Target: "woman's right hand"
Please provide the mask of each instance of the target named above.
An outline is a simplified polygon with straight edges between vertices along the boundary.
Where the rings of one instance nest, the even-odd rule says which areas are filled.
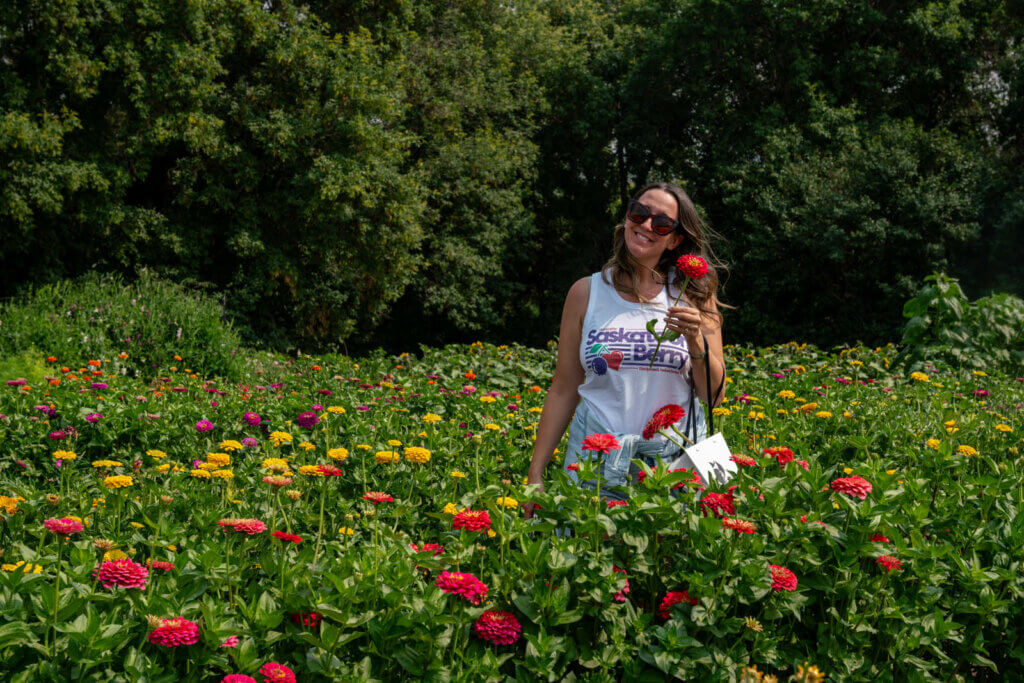
[[[526,500],[521,503],[524,513],[524,519],[531,519],[537,506],[535,502]],[[535,481],[531,476],[528,480],[528,484],[537,484],[540,491],[544,491],[544,486],[542,481],[538,477]]]

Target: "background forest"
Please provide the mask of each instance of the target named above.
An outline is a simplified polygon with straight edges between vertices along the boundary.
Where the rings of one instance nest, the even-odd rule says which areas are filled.
[[[399,347],[480,339],[541,345],[555,334],[562,301],[570,282],[598,268],[608,255],[612,229],[631,190],[651,180],[675,180],[688,190],[710,225],[727,239],[717,251],[732,269],[725,290],[728,341],[886,342],[898,338],[903,304],[931,271],[958,276],[972,298],[995,290],[1024,294],[1024,1],[798,0],[781,4],[764,0],[351,0],[343,2],[92,0],[10,0],[0,16],[0,297],[94,271],[162,277],[216,295],[247,341],[282,349]]]

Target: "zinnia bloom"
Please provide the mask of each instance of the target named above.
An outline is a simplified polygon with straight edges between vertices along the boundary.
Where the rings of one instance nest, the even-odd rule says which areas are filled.
[[[738,533],[752,534],[756,533],[756,525],[749,521],[728,517],[722,517],[721,521],[723,529],[731,529]]]
[[[312,612],[298,612],[290,615],[290,619],[294,624],[312,629],[318,628],[322,620],[322,615],[319,613],[314,611]]]
[[[236,635],[232,635],[225,639],[220,646],[222,648],[233,648],[237,646],[239,642],[239,637]],[[250,678],[246,677],[250,681],[254,680]]]
[[[148,638],[151,643],[168,647],[174,647],[180,645],[192,645],[199,641],[199,629],[197,624],[182,617],[174,617],[167,619],[161,619],[158,627],[149,634]]]
[[[195,426],[196,430],[200,432],[204,432],[212,430],[214,427],[213,423],[207,420],[199,420]]]
[[[404,449],[404,454],[407,460],[419,464],[424,464],[430,461],[431,456],[431,452],[425,448],[412,446]]]
[[[147,561],[147,565],[154,569],[158,569],[166,572],[175,569],[175,565],[170,562],[149,559]]]
[[[513,614],[503,611],[488,610],[483,613],[474,624],[473,630],[476,635],[483,640],[489,641],[498,645],[511,645],[519,639],[522,629],[521,625]]]
[[[382,502],[393,502],[394,500],[391,495],[381,492],[376,492],[372,491],[364,494],[363,499],[368,501],[375,505]]]
[[[252,426],[258,426],[262,420],[260,415],[254,412],[245,412],[243,415],[243,421]]]
[[[898,571],[902,570],[902,565],[900,560],[894,556],[886,555],[882,555],[875,560],[876,563],[881,565],[886,569],[887,573],[893,571]]]
[[[107,588],[118,586],[125,588],[134,588],[145,589],[149,574],[145,567],[129,559],[120,559],[118,560],[102,562],[93,573],[93,577]]]
[[[645,427],[641,435],[646,441],[653,437],[660,429],[668,427],[677,422],[685,415],[685,411],[681,406],[674,404],[667,404],[656,411]]]
[[[83,531],[84,528],[81,522],[68,518],[56,519],[52,518],[44,521],[44,528],[56,534],[65,536]]]
[[[624,587],[613,596],[613,599],[617,602],[624,602],[627,600],[626,595],[628,595],[630,591],[630,587],[628,578],[626,578]],[[629,574],[626,570],[613,565],[613,574],[618,573]]]
[[[879,533],[875,533],[871,538],[871,542],[890,543],[890,540]]]
[[[705,277],[708,271],[708,265],[704,258],[693,254],[684,254],[677,259],[676,266],[682,275],[691,279],[696,280]]]
[[[732,454],[730,458],[731,460],[741,466],[754,466],[757,464],[755,459],[751,457],[744,454]]]
[[[482,531],[490,528],[491,524],[491,520],[488,511],[465,510],[455,515],[452,524],[452,528],[456,530],[464,528],[471,531]]]
[[[662,618],[667,620],[671,617],[670,609],[672,605],[682,602],[685,602],[693,606],[699,605],[697,599],[689,595],[688,590],[684,590],[680,592],[676,591],[669,591],[663,598],[659,607],[659,613]]]
[[[426,552],[431,552],[433,556],[436,556],[444,553],[444,548],[442,545],[435,543],[423,543],[419,545],[415,543],[410,543],[409,546],[415,553]]]
[[[868,493],[872,492],[872,486],[868,481],[861,477],[856,475],[851,477],[839,478],[832,481],[831,488],[835,491],[847,494],[852,497],[856,497],[862,500],[866,499]]]
[[[473,575],[468,573],[442,571],[436,578],[435,585],[447,593],[458,595],[473,604],[480,604],[482,598],[486,597],[489,588]]]
[[[277,530],[275,530],[270,533],[274,538],[278,539],[284,542],[291,542],[297,544],[301,542],[302,538],[297,535]]]
[[[329,464],[322,464],[317,466],[322,476],[340,476],[344,473],[341,469]]]
[[[763,450],[763,454],[776,458],[780,465],[785,465],[794,460],[795,454],[793,450],[784,446],[779,446],[777,447],[770,447]]]
[[[611,434],[596,433],[587,436],[582,440],[581,448],[586,451],[590,451],[606,454],[621,447],[616,437]]]
[[[229,518],[218,521],[218,526],[230,528],[237,532],[252,535],[265,531],[267,527],[265,523],[259,520],[250,518]]]
[[[304,412],[297,417],[295,421],[298,426],[307,429],[311,429],[319,423],[319,418],[315,412]]]
[[[776,591],[788,590],[791,591],[795,590],[797,586],[797,578],[795,574],[787,568],[777,565],[769,564],[772,580],[772,589]]]
[[[228,674],[222,679],[221,683],[256,683],[255,679],[245,674]],[[237,637],[235,636],[230,637],[233,638],[237,641]],[[225,646],[223,643],[221,647]]]
[[[284,665],[272,662],[268,662],[259,669],[259,673],[264,677],[264,683],[296,683],[296,678],[294,672],[288,667]]]
[[[725,494],[711,492],[705,494],[700,502],[700,506],[705,516],[710,512],[713,515],[720,518],[727,514],[731,515],[735,514],[734,499],[731,493]]]

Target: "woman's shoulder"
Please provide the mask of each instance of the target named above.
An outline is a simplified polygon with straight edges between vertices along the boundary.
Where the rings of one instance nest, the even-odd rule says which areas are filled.
[[[585,310],[589,298],[592,276],[587,276],[577,280],[569,289],[566,299],[566,307],[570,306],[577,307],[581,305]]]

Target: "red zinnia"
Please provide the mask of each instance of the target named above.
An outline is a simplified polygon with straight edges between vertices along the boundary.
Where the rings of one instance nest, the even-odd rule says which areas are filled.
[[[607,500],[607,506],[609,509],[613,508],[617,506],[627,506],[629,502],[622,500]]]
[[[875,533],[871,539],[872,542],[890,543],[890,540],[879,533]]]
[[[902,565],[900,560],[894,556],[886,555],[882,555],[875,560],[876,563],[881,565],[885,568],[887,572],[902,570]]]
[[[795,455],[793,450],[784,446],[779,446],[777,447],[771,447],[763,449],[763,454],[776,458],[780,465],[784,465],[794,460]]]
[[[569,471],[578,471],[579,469],[579,464],[576,462],[566,465],[566,470]]]
[[[296,683],[296,678],[294,672],[288,667],[284,665],[272,662],[268,662],[261,667],[258,672],[264,677],[264,683]]]
[[[681,602],[685,602],[693,606],[698,605],[698,600],[690,596],[687,589],[682,591],[671,591],[666,594],[660,603],[659,610],[660,616],[664,619],[669,619],[671,615],[670,610],[671,606]]]
[[[385,493],[372,491],[364,494],[363,499],[368,501],[375,505],[382,502],[392,502],[394,501],[393,497]]]
[[[148,559],[146,565],[154,569],[158,569],[166,572],[175,569],[175,565],[173,563],[164,561]]]
[[[491,520],[488,511],[465,510],[455,515],[452,524],[452,528],[456,530],[465,528],[471,531],[483,531],[489,529],[491,525]]]
[[[642,437],[646,440],[651,439],[660,429],[668,427],[676,423],[685,415],[685,411],[681,406],[674,404],[667,404],[656,411],[645,427],[642,433]]]
[[[720,518],[727,514],[731,515],[735,514],[734,498],[731,493],[725,494],[710,492],[704,495],[700,502],[700,506],[705,516],[710,512],[715,516]]]
[[[191,645],[199,641],[199,629],[197,624],[182,617],[175,617],[167,619],[161,619],[158,627],[149,634],[148,638],[151,643],[168,647],[174,647],[180,645]]]
[[[754,523],[744,520],[728,517],[721,517],[722,529],[731,529],[738,533],[754,534],[757,530],[756,526]]]
[[[690,254],[684,254],[677,259],[676,266],[683,276],[696,280],[705,277],[708,271],[708,266],[706,260],[698,255]]]
[[[278,539],[284,542],[291,542],[297,544],[301,542],[302,538],[297,535],[277,530],[275,530],[270,533],[274,538]]]
[[[426,552],[431,552],[433,557],[444,553],[444,548],[442,545],[435,543],[423,543],[419,545],[415,543],[410,543],[409,546],[415,553]]]
[[[480,604],[482,598],[486,597],[489,588],[473,575],[468,573],[442,571],[436,578],[435,585],[447,593],[458,595],[473,604]]]
[[[488,610],[483,613],[474,624],[474,631],[479,638],[501,645],[509,645],[514,643],[519,639],[522,629],[521,625],[513,614],[503,611]]]
[[[125,559],[103,562],[93,571],[93,577],[107,588],[118,586],[125,588],[134,588],[145,589],[149,574],[145,567],[127,558]]]
[[[857,497],[862,500],[866,499],[868,493],[872,492],[872,485],[865,479],[857,475],[849,477],[839,478],[832,481],[831,488],[835,491],[847,494],[853,497]]]
[[[730,459],[734,462],[741,466],[754,466],[757,464],[755,459],[751,457],[744,454],[732,454]]]
[[[617,602],[624,602],[627,600],[626,595],[628,595],[630,591],[629,581],[626,577],[624,587],[613,596],[613,599]],[[618,573],[629,574],[626,570],[613,565],[613,574]]]
[[[599,452],[605,454],[620,447],[620,443],[613,434],[596,433],[587,436],[583,440],[581,446],[582,450]]]
[[[62,518],[58,519],[53,518],[43,521],[44,528],[56,534],[65,536],[83,531],[84,528],[82,522],[68,518]]]
[[[323,476],[340,476],[344,473],[341,469],[329,464],[322,464],[318,466],[318,468]]]
[[[319,612],[299,612],[291,614],[290,619],[294,624],[312,629],[318,628],[322,620],[322,616]]]
[[[787,568],[777,565],[769,564],[772,580],[772,589],[776,591],[788,590],[791,591],[795,590],[797,586],[797,578],[793,572]]]
[[[672,488],[673,490],[682,488],[688,485],[693,484],[697,490],[702,490],[705,488],[702,483],[702,480],[698,472],[694,471],[693,470],[691,479],[675,484]],[[669,473],[678,472],[687,472],[687,468],[676,468],[668,471]]]

